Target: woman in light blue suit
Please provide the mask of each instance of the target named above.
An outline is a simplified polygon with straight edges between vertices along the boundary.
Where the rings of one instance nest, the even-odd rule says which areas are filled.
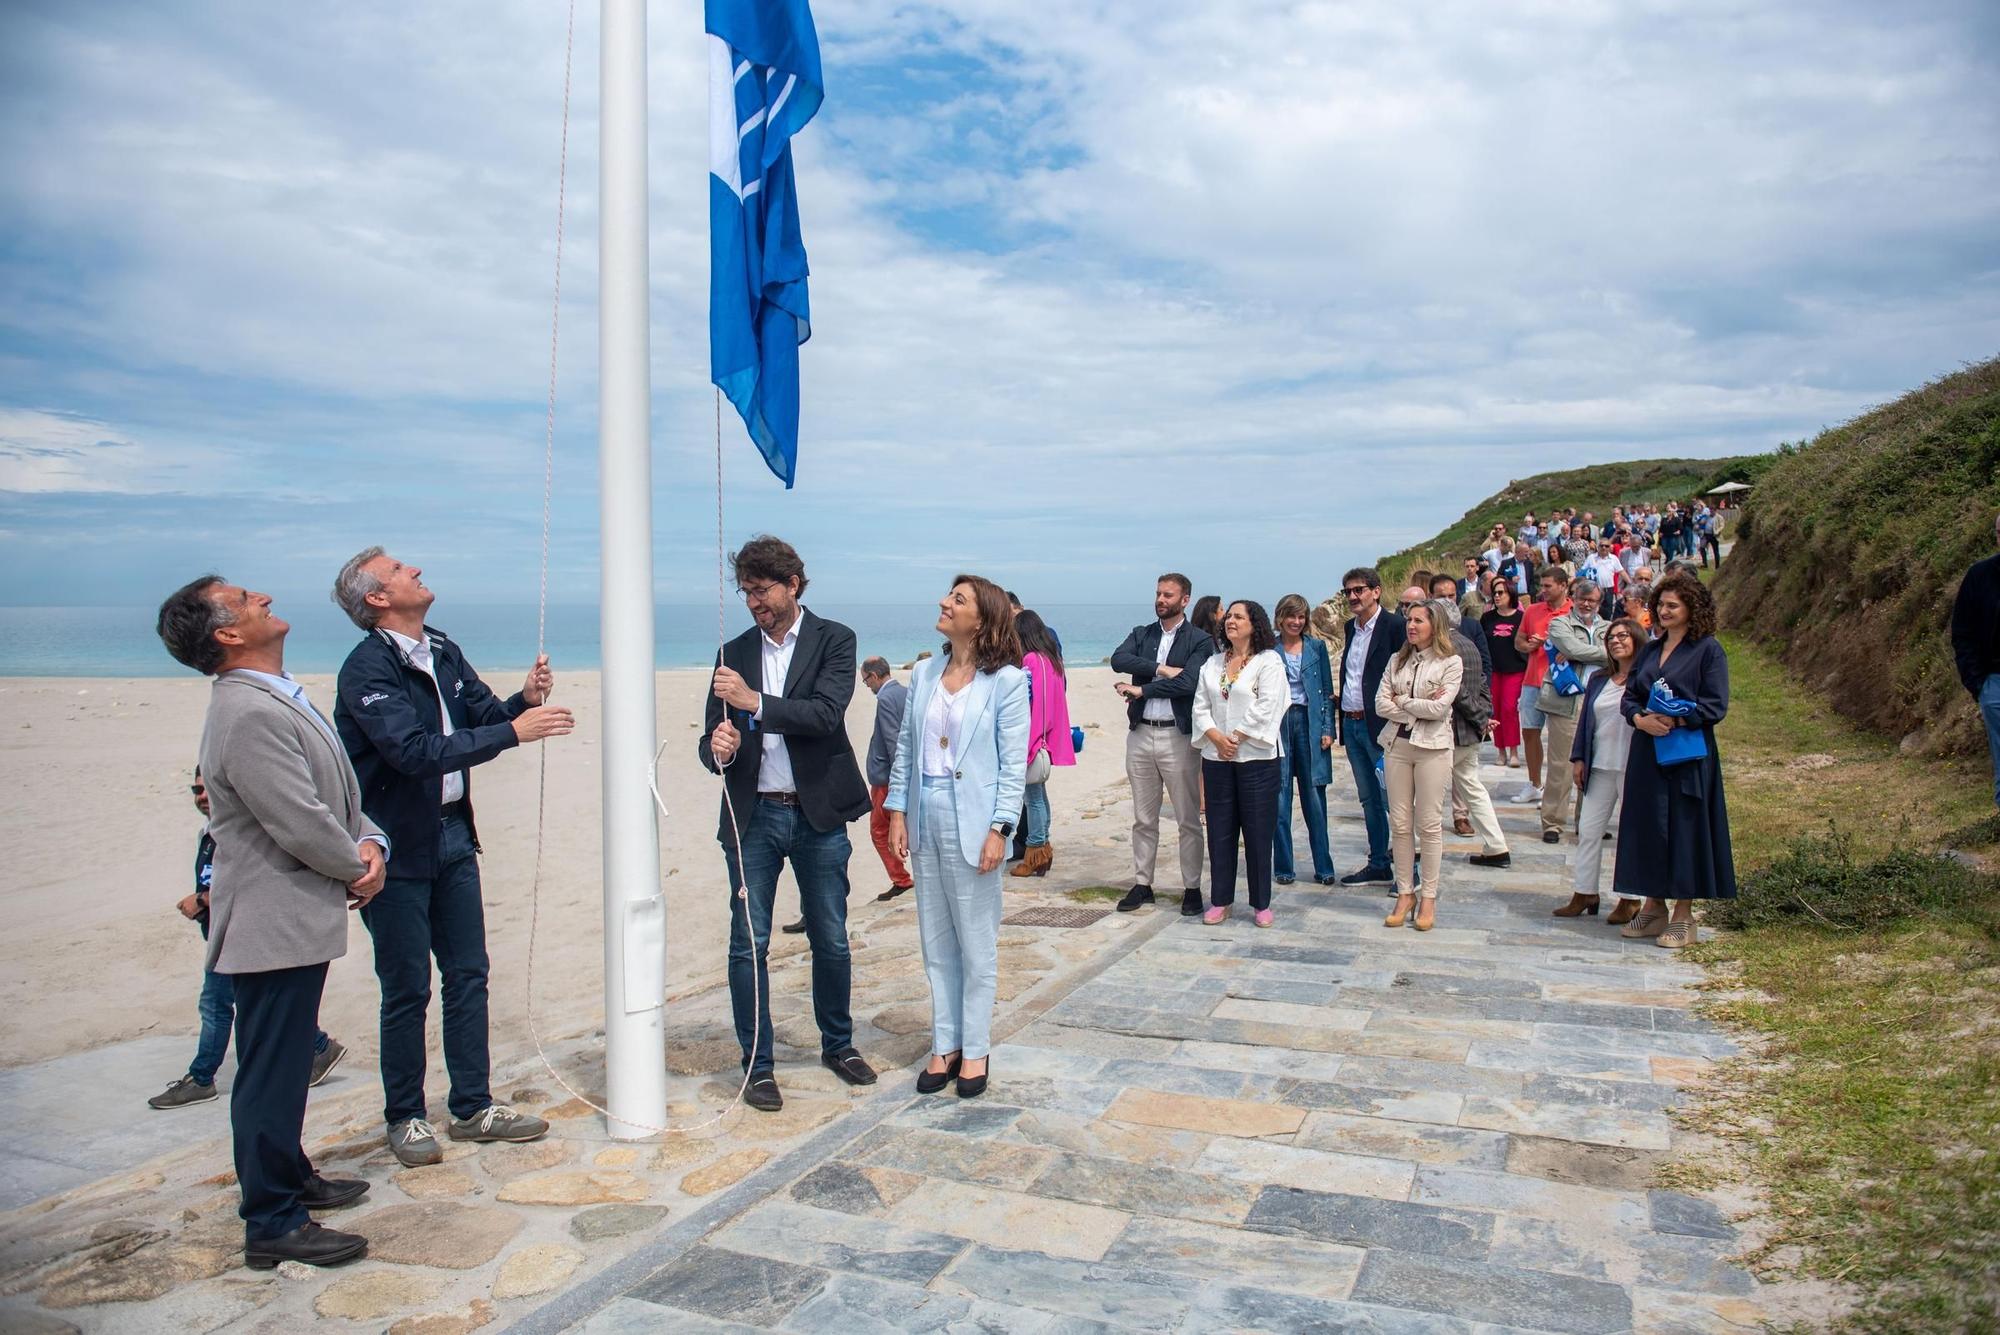
[[[1010,602],[1002,588],[978,576],[959,575],[941,603],[937,629],[947,636],[942,657],[920,663],[913,675],[885,803],[892,849],[912,865],[920,938],[933,1004],[933,1053],[916,1086],[920,1093],[936,1093],[956,1076],[959,1097],[977,1097],[987,1086],[1005,855],[1024,796],[1030,713],[1028,687]]]

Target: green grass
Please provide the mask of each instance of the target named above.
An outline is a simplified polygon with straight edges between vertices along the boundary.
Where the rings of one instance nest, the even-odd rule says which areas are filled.
[[[1733,704],[1719,736],[1743,897],[1711,915],[1753,925],[1713,937],[1690,953],[1715,969],[1708,1015],[1770,1036],[1760,1057],[1729,1064],[1684,1116],[1738,1148],[1733,1170],[1757,1182],[1769,1200],[1774,1231],[1749,1260],[1766,1275],[1799,1274],[1852,1285],[1862,1304],[1840,1327],[1857,1333],[2000,1330],[2000,881],[1925,852],[1956,836],[1991,854],[2000,828],[1993,816],[1990,771],[1969,761],[1911,759],[1888,741],[1857,731],[1787,675],[1772,654],[1727,636]],[[1698,1186],[1703,1163],[1670,1175]]]
[[[1087,886],[1066,891],[1067,897],[1080,904],[1114,902],[1123,897],[1125,890],[1107,886]]]
[[[1717,735],[1726,775],[1732,837],[1739,868],[1759,868],[1781,855],[1796,835],[1840,828],[1864,854],[1881,854],[1897,843],[1926,848],[1941,846],[1954,833],[1966,841],[1955,846],[1973,848],[2000,845],[2000,823],[1995,823],[1991,775],[1983,755],[1936,758],[1903,756],[1893,741],[1861,731],[1842,719],[1825,699],[1802,686],[1767,649],[1739,634],[1724,633],[1721,638],[1730,658],[1731,708]]]

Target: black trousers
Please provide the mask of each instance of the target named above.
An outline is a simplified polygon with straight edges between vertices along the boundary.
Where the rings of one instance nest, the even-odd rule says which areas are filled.
[[[1242,841],[1250,904],[1254,911],[1268,908],[1271,902],[1273,841],[1276,828],[1281,762],[1277,759],[1255,761],[1225,762],[1203,759],[1212,905],[1225,907],[1234,903],[1239,837]]]
[[[231,1124],[235,1166],[241,1193],[240,1211],[248,1242],[280,1237],[309,1221],[300,1196],[314,1172],[301,1143],[320,1002],[328,967],[324,962],[292,968],[234,975],[238,1069],[231,1092]]]

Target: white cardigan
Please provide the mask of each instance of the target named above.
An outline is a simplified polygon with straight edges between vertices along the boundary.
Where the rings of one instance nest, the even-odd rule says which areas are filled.
[[[1253,655],[1224,700],[1221,685],[1227,649],[1212,654],[1202,665],[1193,702],[1192,739],[1206,760],[1221,760],[1213,743],[1204,736],[1211,727],[1227,736],[1242,734],[1236,757],[1237,762],[1279,759],[1283,754],[1281,735],[1282,719],[1291,702],[1289,683],[1282,657],[1273,649]]]
[[[1443,659],[1427,653],[1413,654],[1405,661],[1401,649],[1383,674],[1376,698],[1376,712],[1387,721],[1378,741],[1386,752],[1404,724],[1411,728],[1410,742],[1419,749],[1451,751],[1454,747],[1451,712],[1463,679],[1464,665],[1456,653]],[[1435,701],[1429,697],[1442,686],[1443,696]]]

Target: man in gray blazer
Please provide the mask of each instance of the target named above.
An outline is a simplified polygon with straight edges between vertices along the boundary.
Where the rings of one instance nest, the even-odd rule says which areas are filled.
[[[201,744],[201,768],[209,793],[217,852],[210,889],[211,927],[206,968],[232,977],[235,989],[238,1072],[231,1094],[231,1128],[248,1267],[268,1270],[287,1260],[333,1266],[366,1255],[366,1239],[318,1226],[307,1213],[352,1204],[369,1190],[364,1181],[327,1179],[315,1172],[301,1144],[319,1005],[329,962],[347,952],[347,912],[368,901],[385,883],[387,839],[363,814],[356,778],[331,725],[283,669],[283,647],[289,624],[270,613],[271,599],[208,574],[175,591],[160,607],[156,631],[175,660],[215,679]]]
[[[876,717],[864,768],[872,807],[870,823],[871,837],[891,880],[889,888],[875,898],[879,901],[892,900],[912,888],[911,872],[889,844],[889,819],[884,805],[907,701],[907,687],[895,680],[884,657],[871,657],[862,664],[862,682],[876,695]]]

